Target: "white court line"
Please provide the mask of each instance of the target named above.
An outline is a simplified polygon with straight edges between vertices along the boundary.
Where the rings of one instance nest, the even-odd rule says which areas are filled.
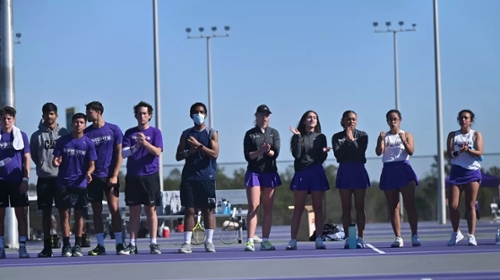
[[[385,254],[385,252],[379,249],[372,245],[367,243],[367,244],[364,245],[376,252],[380,254]]]

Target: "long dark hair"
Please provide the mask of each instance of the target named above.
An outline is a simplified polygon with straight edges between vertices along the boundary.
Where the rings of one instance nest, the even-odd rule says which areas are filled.
[[[319,133],[321,133],[321,126],[319,116],[316,112],[312,110],[309,110],[304,113],[299,121],[297,128],[301,135],[303,135],[307,134],[306,127],[305,123],[304,123],[309,114],[310,113],[314,113],[316,116],[317,120],[317,124],[314,128],[314,132]],[[293,137],[292,135],[292,137],[290,140],[290,150],[294,149],[293,148],[293,140],[292,142]]]

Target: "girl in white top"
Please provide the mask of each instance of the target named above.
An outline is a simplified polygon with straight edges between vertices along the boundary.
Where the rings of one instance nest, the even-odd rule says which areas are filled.
[[[411,238],[412,242],[412,246],[420,246],[421,244],[417,235],[418,219],[415,203],[415,188],[418,184],[418,179],[409,162],[409,158],[414,152],[414,140],[412,134],[404,131],[400,129],[400,124],[402,120],[401,113],[397,110],[390,110],[386,115],[386,121],[390,128],[389,132],[381,132],[377,142],[376,152],[377,156],[382,155],[382,160],[384,164],[380,179],[379,188],[384,191],[388,205],[391,223],[396,238],[390,247],[403,247],[403,240],[401,236],[401,229],[399,211],[400,207],[399,196],[401,192],[405,208],[407,212],[409,222],[412,234]]]
[[[469,234],[468,239],[469,245],[476,246],[477,242],[475,238],[476,214],[475,203],[482,178],[480,161],[482,160],[483,146],[483,139],[481,133],[470,128],[475,116],[473,112],[469,110],[463,110],[459,112],[457,120],[460,126],[460,130],[450,132],[447,139],[447,154],[451,161],[451,168],[449,181],[452,185],[449,188],[448,202],[449,206],[450,218],[453,230],[448,246],[453,246],[465,237],[459,230],[460,215],[458,209],[461,193],[465,190],[467,221]]]

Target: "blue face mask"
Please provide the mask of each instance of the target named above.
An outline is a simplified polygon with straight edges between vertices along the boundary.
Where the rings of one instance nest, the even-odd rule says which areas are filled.
[[[193,120],[196,125],[200,125],[204,123],[205,117],[205,115],[201,114],[193,114],[192,116]]]

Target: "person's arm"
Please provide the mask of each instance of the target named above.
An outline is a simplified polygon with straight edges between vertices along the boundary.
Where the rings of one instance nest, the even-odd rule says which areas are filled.
[[[405,134],[404,141],[402,141],[402,145],[403,144],[408,155],[412,156],[414,153],[414,139],[412,134],[408,132],[403,133]]]
[[[22,136],[24,144],[23,155],[23,181],[29,181],[30,173],[30,168],[31,158],[30,153],[31,149],[30,145],[30,141],[25,133],[23,131]]]
[[[29,145],[31,159],[34,162],[35,166],[39,166],[40,164],[40,162],[38,156],[38,151],[40,144],[38,140],[38,132],[36,132],[32,134],[30,138]]]
[[[337,160],[343,157],[347,150],[347,142],[346,144],[347,139],[343,142],[345,143],[340,144],[340,139],[339,139],[342,134],[341,133],[337,133],[332,136],[332,143],[334,154]]]
[[[292,156],[296,159],[300,158],[301,154],[302,146],[301,144],[302,140],[302,136],[299,134],[295,134],[292,136],[291,145],[291,150]]]
[[[60,137],[56,143],[56,144],[53,151],[53,155],[54,157],[52,161],[52,165],[55,167],[57,167],[61,164],[62,160],[62,148],[64,145],[61,140],[62,140]]]
[[[152,142],[153,143],[150,143],[146,140],[145,140],[143,145],[146,149],[146,150],[155,156],[160,157],[163,150],[163,143],[162,134],[160,130],[158,130],[153,137]]]
[[[320,134],[317,139],[318,139],[318,145],[316,148],[316,154],[318,155],[318,159],[322,164],[327,158],[328,154],[329,153],[324,151],[324,148],[327,147],[327,140],[325,135],[324,134]]]
[[[384,151],[385,147],[385,134],[383,131],[379,136],[377,140],[377,143],[375,151],[377,156],[381,156]]]
[[[122,150],[121,154],[122,158],[127,158],[137,151],[137,146],[135,145],[132,146],[131,143],[131,133],[128,131],[126,131],[123,138],[122,145]]]
[[[211,143],[211,147],[213,148],[209,148],[203,145],[200,149],[197,149],[200,151],[204,153],[213,159],[217,159],[219,154],[218,136],[218,132],[216,131],[214,131],[212,135]]]
[[[470,149],[467,149],[466,152],[475,157],[481,158],[480,157],[482,156],[483,152],[484,145],[483,138],[481,133],[477,131],[476,130],[474,134],[475,140],[474,150]]]
[[[263,154],[263,149],[259,149],[255,151],[252,151],[253,147],[253,142],[249,132],[248,131],[245,135],[244,140],[244,152],[245,160],[248,162],[255,160],[255,159]]]
[[[97,160],[97,156],[95,146],[92,140],[89,139],[89,144],[88,146],[89,148],[87,152],[88,152],[88,160],[89,164],[87,172],[88,177],[89,176],[94,173],[95,169],[95,161]]]
[[[117,125],[114,132],[114,152],[117,159],[113,172],[112,176],[114,177],[118,177],[123,161],[122,152],[123,134],[121,130]]]
[[[360,135],[356,141],[358,146],[357,147],[359,152],[365,154],[368,146],[368,134],[364,131],[360,133]]]
[[[268,153],[267,154],[268,156],[273,158],[276,159],[278,158],[280,151],[280,146],[281,142],[279,132],[275,129],[273,129],[273,143]]]

